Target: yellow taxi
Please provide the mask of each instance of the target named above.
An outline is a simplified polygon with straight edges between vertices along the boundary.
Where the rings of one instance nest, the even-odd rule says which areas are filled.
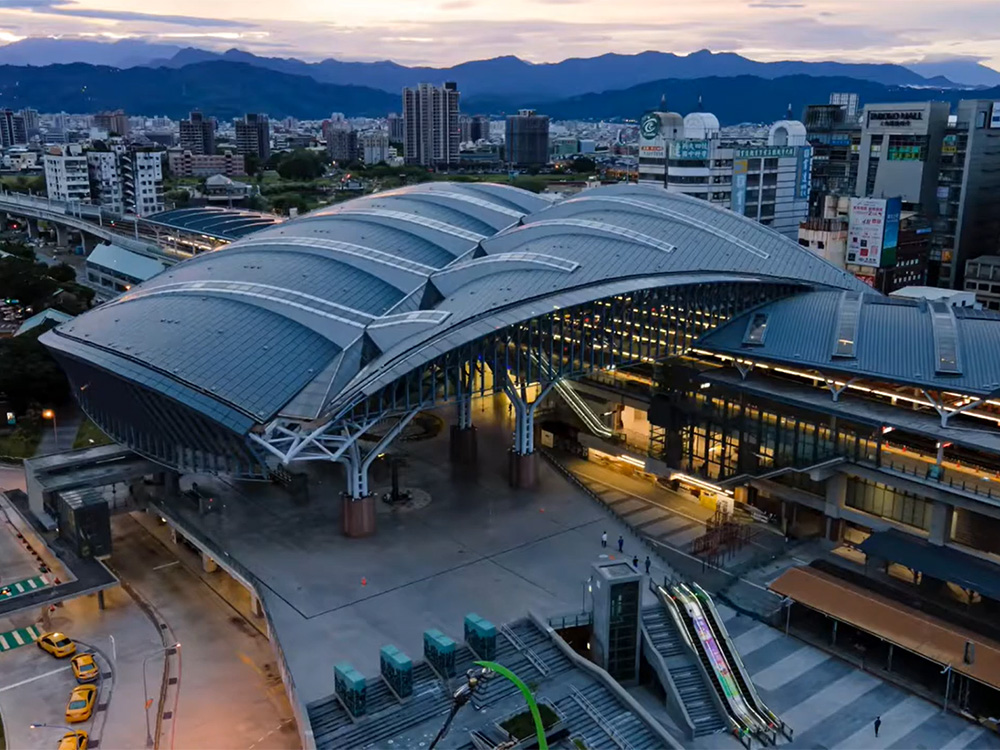
[[[97,681],[99,670],[93,655],[89,653],[75,655],[71,660],[72,670],[79,684]]]
[[[88,746],[88,732],[80,730],[66,733],[62,738],[57,750],[86,750]]]
[[[93,685],[79,685],[73,689],[65,713],[66,721],[72,723],[86,721],[91,717],[94,709],[97,693],[97,688]]]
[[[51,632],[40,635],[36,642],[40,648],[58,658],[63,658],[73,655],[76,651],[76,644],[65,635],[59,632]]]

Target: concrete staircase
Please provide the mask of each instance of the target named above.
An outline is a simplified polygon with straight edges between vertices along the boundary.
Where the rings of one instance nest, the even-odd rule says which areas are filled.
[[[685,647],[673,621],[661,604],[642,609],[643,654],[657,674],[668,696],[668,703],[678,700],[683,705],[690,728],[694,737],[707,735],[726,729],[726,723],[718,711],[711,693],[712,687],[706,684],[702,674],[689,651]]]

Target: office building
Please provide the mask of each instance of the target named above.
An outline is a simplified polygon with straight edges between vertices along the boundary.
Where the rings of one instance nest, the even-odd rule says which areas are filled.
[[[773,228],[792,239],[798,239],[799,224],[808,217],[811,180],[812,149],[806,142],[806,131],[802,122],[785,120],[774,123],[769,130],[767,138],[756,141],[723,139],[717,117],[709,113],[698,111],[684,117],[672,112],[649,112],[640,120],[639,161],[639,181],[665,185],[669,191],[681,193],[723,206]]]
[[[88,151],[86,156],[90,186],[91,197],[94,203],[116,213],[124,213],[123,177],[120,167],[119,155],[111,151]]]
[[[82,155],[68,155],[61,149],[54,149],[44,157],[44,166],[47,196],[53,201],[89,203],[91,199],[90,184],[87,157]]]
[[[26,145],[28,141],[27,131],[25,121],[22,114],[16,113],[9,109],[2,109],[0,112],[0,145],[4,148],[8,148],[15,145]]]
[[[389,136],[383,131],[369,131],[360,135],[358,139],[358,144],[361,158],[367,165],[374,165],[383,162],[388,162],[390,158]]]
[[[246,175],[244,155],[227,150],[222,153],[210,155],[204,154],[197,154],[181,149],[170,149],[167,155],[168,167],[171,174],[175,177],[207,177],[220,174],[229,177]]]
[[[858,197],[883,198],[901,197],[903,209],[926,212],[935,205],[942,141],[948,123],[949,105],[943,101],[915,103],[865,105],[862,121],[857,180],[854,193]]]
[[[830,263],[840,268],[845,268],[846,264],[848,233],[848,221],[844,218],[825,218],[815,217],[806,220],[800,225],[798,233],[798,241],[801,246]]]
[[[513,166],[539,166],[549,163],[549,117],[536,114],[535,110],[520,110],[517,115],[511,115],[506,118],[505,143],[507,163]]]
[[[113,111],[102,111],[93,116],[93,126],[98,129],[104,131],[109,135],[127,136],[130,131],[128,116],[121,109]]]
[[[387,118],[388,136],[391,141],[397,143],[403,143],[406,137],[405,124],[403,116],[396,113],[390,113]]]
[[[271,154],[270,137],[270,128],[268,116],[264,114],[247,113],[243,119],[235,121],[236,144],[238,153],[257,157],[262,162],[268,160]]]
[[[804,118],[808,143],[812,146],[813,152],[809,216],[823,219],[826,197],[851,197],[857,185],[858,166],[861,135],[861,127],[856,112],[851,116],[849,106],[833,103],[826,105],[811,105],[806,107]],[[831,100],[838,95],[832,93]]]
[[[837,106],[844,110],[845,116],[848,120],[857,120],[859,105],[859,95],[856,93],[831,93],[829,99],[829,104]]]
[[[977,301],[986,309],[1000,311],[1000,255],[985,255],[967,261],[964,276],[964,287],[965,291],[974,293]]]
[[[138,216],[147,216],[164,210],[163,164],[163,151],[147,151],[129,150],[122,154],[120,162],[123,180],[123,197],[126,212],[133,213]]]
[[[949,288],[962,289],[962,275],[970,258],[997,248],[1000,237],[1000,105],[990,100],[963,100],[958,103],[956,118],[946,126],[941,146],[940,165],[935,195],[933,244],[931,254],[930,283]]]
[[[463,144],[472,141],[471,132],[472,134],[472,120],[471,116],[464,114],[459,114],[459,120],[460,140]]]
[[[456,83],[448,82],[440,87],[425,83],[403,90],[403,112],[405,127],[405,137],[404,146],[406,163],[435,168],[448,168],[459,164],[460,131],[458,119],[459,113],[459,94]]]
[[[201,112],[195,111],[190,113],[188,120],[181,120],[179,126],[180,148],[195,155],[214,155],[216,149],[215,142],[216,122],[214,118],[206,118]]]

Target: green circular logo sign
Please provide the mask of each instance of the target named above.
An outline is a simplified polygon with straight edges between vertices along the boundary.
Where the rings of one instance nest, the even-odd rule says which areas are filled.
[[[639,128],[642,138],[649,140],[653,139],[659,135],[660,129],[660,119],[658,115],[654,113],[646,113],[640,120]]]

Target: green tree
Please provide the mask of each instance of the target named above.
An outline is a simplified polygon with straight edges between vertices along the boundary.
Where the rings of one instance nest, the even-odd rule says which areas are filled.
[[[179,207],[189,205],[192,196],[188,190],[182,188],[178,188],[166,192],[164,196],[166,200],[171,202]]]
[[[594,160],[588,157],[578,157],[570,163],[570,168],[573,172],[580,173],[585,173],[594,172],[596,168],[596,164]]]
[[[0,244],[0,252],[15,256],[24,259],[32,261],[36,260],[36,254],[33,248],[21,242],[8,240]]]
[[[43,264],[16,257],[0,258],[0,298],[11,298],[19,300],[21,304],[37,307],[57,290],[59,283],[48,275],[48,268]]]
[[[244,157],[244,168],[247,175],[253,177],[259,173],[261,165],[261,160],[256,154],[246,154]]]
[[[280,194],[270,197],[271,208],[276,211],[284,213],[288,213],[290,208],[296,208],[300,214],[304,213],[309,210],[309,206],[304,196],[298,193],[293,193],[289,192]]]
[[[0,392],[5,393],[14,411],[19,414],[24,413],[33,403],[49,407],[64,403],[68,399],[69,387],[65,375],[38,338],[49,326],[40,326],[20,336],[0,340]]]
[[[48,268],[48,276],[53,279],[60,282],[72,282],[76,280],[76,272],[74,268],[67,263],[64,262]]]
[[[317,179],[326,173],[326,162],[315,153],[304,149],[299,149],[284,157],[277,166],[278,174],[284,179],[306,181]]]

